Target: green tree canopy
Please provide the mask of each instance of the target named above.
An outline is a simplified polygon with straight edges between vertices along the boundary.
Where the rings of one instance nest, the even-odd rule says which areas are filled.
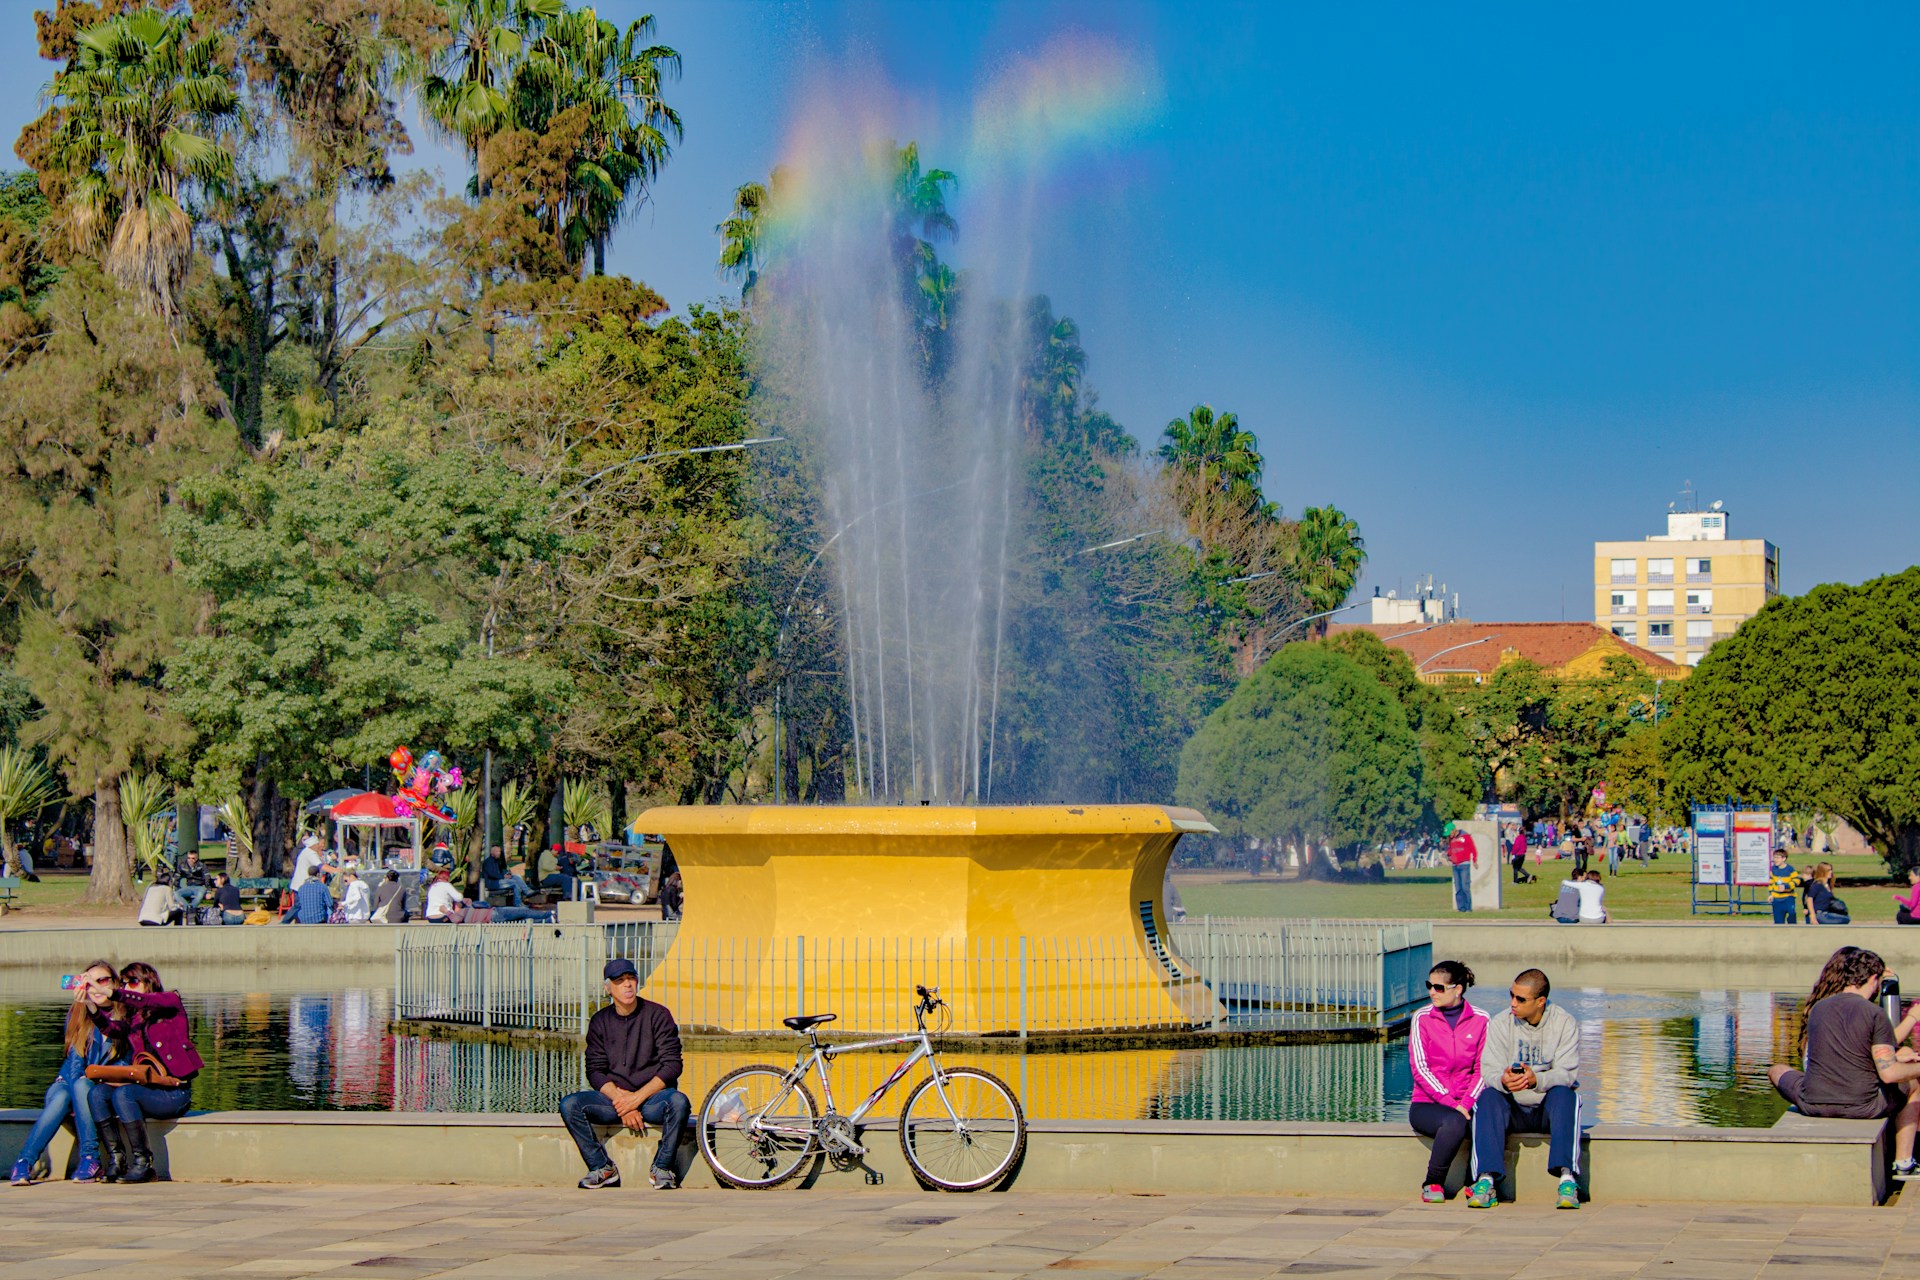
[[[1439,822],[1470,817],[1485,791],[1487,778],[1455,710],[1441,689],[1421,681],[1408,654],[1385,644],[1371,632],[1351,630],[1322,643],[1358,662],[1395,696],[1420,744],[1423,782],[1432,819]]]
[[[1783,808],[1837,815],[1858,829],[1896,872],[1920,865],[1920,566],[1858,585],[1826,584],[1800,597],[1777,599],[1710,650],[1692,676],[1663,737],[1672,784],[1682,802],[1777,800]]]
[[[1398,700],[1364,665],[1345,654],[1316,644],[1287,646],[1244,683],[1208,718],[1182,751],[1177,798],[1207,814],[1227,836],[1329,845],[1338,850],[1356,850],[1415,828],[1425,804],[1420,744]]]

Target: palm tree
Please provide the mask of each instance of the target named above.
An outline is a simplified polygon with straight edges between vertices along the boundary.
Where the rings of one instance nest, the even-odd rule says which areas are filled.
[[[443,51],[411,70],[419,82],[424,115],[443,132],[466,145],[481,195],[489,188],[488,176],[480,171],[484,141],[514,122],[508,87],[529,43],[538,36],[542,23],[564,13],[563,0],[437,0],[450,38]]]
[[[654,18],[646,14],[622,30],[590,8],[561,14],[548,22],[514,77],[514,106],[518,124],[539,130],[560,113],[579,107],[587,113],[587,127],[570,165],[570,191],[561,231],[571,259],[583,259],[591,248],[594,275],[604,274],[606,240],[624,212],[643,196],[683,136],[682,121],[660,94],[665,78],[680,74],[679,53],[664,45],[642,43],[653,34]]]
[[[73,245],[89,253],[104,248],[108,271],[151,312],[173,319],[192,255],[192,221],[182,204],[182,190],[190,184],[218,185],[232,176],[233,156],[216,138],[216,129],[236,112],[238,102],[215,34],[194,39],[188,18],[148,9],[91,24],[77,33],[74,57],[52,82],[51,93],[64,113],[55,140],[55,159],[71,180],[65,215]]]
[[[0,862],[7,876],[20,877],[24,869],[17,849],[8,833],[8,824],[34,816],[59,799],[59,790],[44,765],[19,747],[0,748]]]
[[[714,229],[723,241],[718,267],[723,275],[740,281],[742,301],[748,300],[757,284],[765,250],[763,239],[771,201],[770,186],[777,184],[779,173],[776,169],[772,184],[746,183],[736,189],[731,215]]]
[[[1214,498],[1224,498],[1225,509],[1239,513],[1261,504],[1260,484],[1264,463],[1253,434],[1240,428],[1235,413],[1216,413],[1210,404],[1195,405],[1186,418],[1174,418],[1164,430],[1165,441],[1157,455],[1178,473],[1197,480],[1197,522],[1203,540],[1221,508]]]
[[[1339,608],[1353,589],[1366,558],[1365,545],[1356,522],[1334,506],[1306,508],[1297,528],[1293,557],[1296,576],[1313,612],[1324,612]]]

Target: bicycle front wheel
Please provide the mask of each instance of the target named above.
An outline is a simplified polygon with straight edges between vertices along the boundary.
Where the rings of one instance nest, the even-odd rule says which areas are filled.
[[[786,1070],[768,1065],[751,1065],[731,1071],[713,1086],[699,1110],[697,1136],[702,1155],[721,1183],[744,1189],[765,1189],[779,1185],[795,1175],[816,1150],[818,1107],[802,1081],[789,1082]]]
[[[1016,1165],[1025,1147],[1025,1122],[1019,1103],[1006,1083],[982,1069],[965,1067],[935,1072],[909,1093],[900,1115],[900,1138],[903,1155],[918,1178],[927,1186],[948,1191],[970,1191],[994,1186]]]

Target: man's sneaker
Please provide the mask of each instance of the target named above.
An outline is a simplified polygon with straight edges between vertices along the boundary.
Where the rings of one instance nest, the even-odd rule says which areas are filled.
[[[1908,1160],[1897,1162],[1892,1167],[1891,1176],[1897,1180],[1920,1180],[1920,1160],[1909,1158]]]
[[[1470,1191],[1467,1201],[1468,1208],[1483,1209],[1494,1207],[1498,1202],[1493,1177],[1483,1176],[1474,1183]]]
[[[32,1163],[24,1159],[19,1159],[13,1164],[10,1175],[10,1183],[14,1186],[24,1186],[32,1184]]]
[[[620,1186],[620,1173],[616,1167],[610,1165],[591,1172],[578,1182],[578,1186],[583,1189],[598,1189]]]
[[[1558,1197],[1556,1206],[1558,1209],[1577,1210],[1580,1206],[1578,1182],[1571,1174],[1561,1177],[1558,1187]]]
[[[1439,1184],[1429,1184],[1422,1188],[1421,1197],[1422,1202],[1431,1204],[1444,1202],[1446,1198],[1444,1187]]]
[[[655,1189],[663,1190],[675,1188],[678,1184],[678,1175],[672,1168],[652,1167],[649,1173],[649,1181]]]

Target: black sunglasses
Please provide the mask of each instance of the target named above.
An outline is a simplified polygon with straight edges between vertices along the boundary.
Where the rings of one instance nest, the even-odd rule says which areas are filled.
[[[1426,984],[1428,991],[1441,992],[1450,989],[1457,984],[1445,983],[1435,983],[1430,981]]]

